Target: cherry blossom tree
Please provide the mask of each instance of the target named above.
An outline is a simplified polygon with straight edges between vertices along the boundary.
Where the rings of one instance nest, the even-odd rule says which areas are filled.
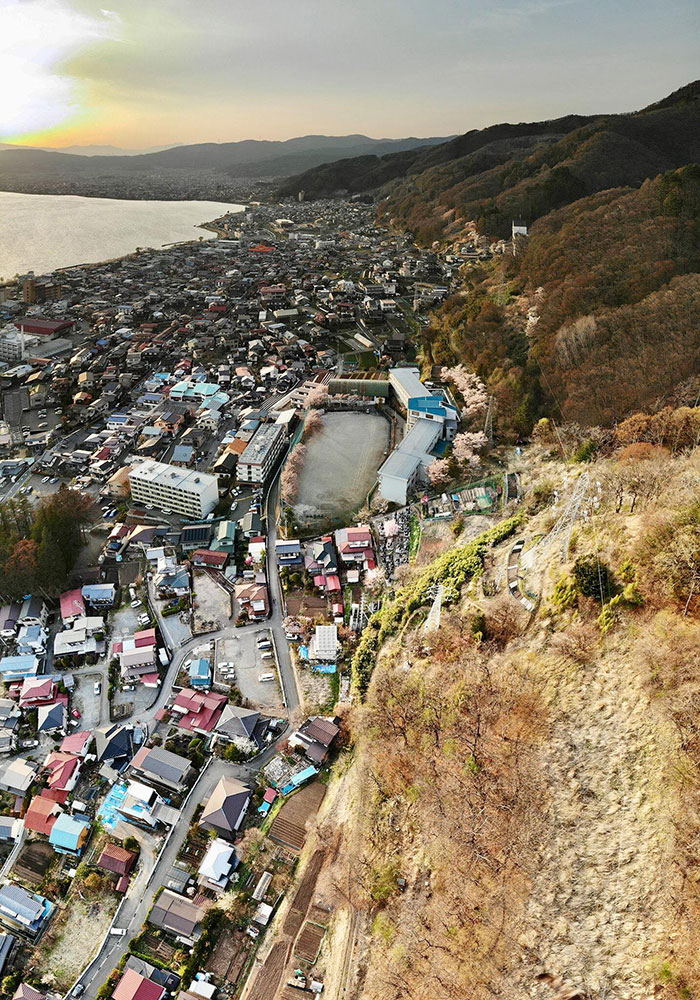
[[[435,486],[439,486],[447,482],[450,477],[450,462],[446,459],[437,459],[428,467],[428,473],[431,483]]]
[[[484,384],[475,373],[471,372],[463,365],[458,365],[453,367],[441,369],[441,379],[451,383],[462,398],[463,404],[462,416],[466,419],[476,416],[485,411],[488,405],[488,394]]]
[[[300,443],[292,452],[287,460],[281,476],[281,493],[282,497],[286,502],[291,504],[296,499],[298,492],[298,485],[299,475],[303,467],[306,456],[306,447]]]
[[[320,409],[326,407],[328,400],[328,390],[326,385],[318,385],[310,391],[306,398],[306,406],[310,409]]]
[[[469,467],[474,467],[480,465],[480,458],[478,451],[486,446],[487,439],[484,433],[480,432],[473,433],[465,432],[456,436],[453,442],[453,455],[462,466]]]
[[[304,425],[304,439],[308,439],[318,432],[323,427],[323,418],[318,409],[313,409],[307,416]]]
[[[385,589],[387,582],[386,571],[381,567],[376,567],[367,571],[364,578],[364,589],[372,596],[377,596]]]

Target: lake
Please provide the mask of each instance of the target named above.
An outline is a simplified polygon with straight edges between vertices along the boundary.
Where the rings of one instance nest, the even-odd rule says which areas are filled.
[[[0,275],[6,280],[32,269],[38,276],[59,267],[98,262],[131,253],[137,248],[159,248],[169,243],[212,238],[215,234],[197,227],[226,213],[242,211],[244,206],[203,201],[139,201],[48,195],[32,195],[0,192]]]
[[[390,422],[382,416],[374,413],[348,412],[329,412],[324,415],[322,428],[306,442],[306,458],[300,474],[297,501],[293,507],[299,526],[306,527],[322,522],[333,523],[346,520],[363,505],[368,492],[375,482],[377,470],[384,460],[389,443]]]

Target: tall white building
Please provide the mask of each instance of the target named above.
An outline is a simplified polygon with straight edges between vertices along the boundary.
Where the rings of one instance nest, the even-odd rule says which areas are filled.
[[[265,424],[259,428],[239,458],[237,470],[237,479],[242,482],[250,482],[265,483],[286,443],[286,436],[283,426],[279,424]]]
[[[218,502],[218,489],[216,477],[196,470],[178,467],[152,460],[146,460],[130,469],[129,476],[132,499],[136,501],[191,518],[202,518],[211,512]]]

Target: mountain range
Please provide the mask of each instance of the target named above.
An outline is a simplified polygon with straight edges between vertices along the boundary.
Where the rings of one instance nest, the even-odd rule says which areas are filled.
[[[283,177],[293,172],[308,169],[340,157],[372,154],[377,156],[445,143],[445,137],[385,139],[376,139],[361,135],[333,136],[310,135],[282,141],[251,140],[223,143],[203,143],[171,147],[144,153],[110,153],[107,147],[95,147],[91,153],[65,150],[53,150],[13,146],[0,146],[0,185],[4,175],[22,171],[29,175],[50,175],[54,173],[84,177],[108,173],[123,174],[168,170],[215,171],[231,177],[259,178],[268,177]]]

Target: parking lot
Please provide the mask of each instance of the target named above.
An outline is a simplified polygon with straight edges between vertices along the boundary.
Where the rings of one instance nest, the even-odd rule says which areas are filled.
[[[284,710],[273,647],[269,650],[260,650],[255,639],[269,637],[267,632],[254,634],[249,631],[240,630],[237,634],[217,641],[215,679],[217,684],[235,684],[243,697],[250,705],[263,710],[267,713],[284,714]],[[235,679],[222,674],[221,663],[232,663],[235,671]],[[274,682],[259,681],[260,676],[274,673]],[[273,651],[273,658],[263,660],[263,654]]]

